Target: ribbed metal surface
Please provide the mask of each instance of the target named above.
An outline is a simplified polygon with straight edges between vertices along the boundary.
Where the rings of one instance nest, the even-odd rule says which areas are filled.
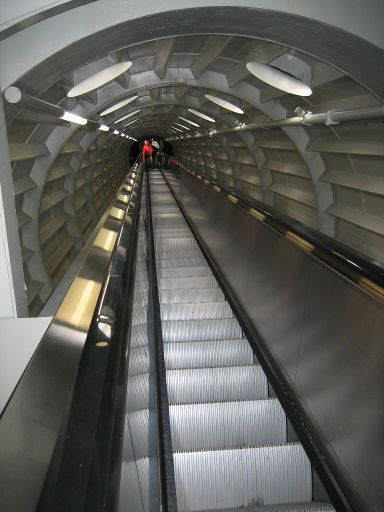
[[[148,343],[147,334],[147,325],[145,324],[138,324],[140,325],[136,325],[132,326],[131,333],[131,347],[135,348],[136,347],[145,345]]]
[[[200,251],[198,247],[192,248],[184,248],[177,251],[175,251],[171,249],[166,247],[163,247],[156,250],[156,257],[159,258],[168,257],[172,257],[193,258],[197,257],[201,254]]]
[[[277,445],[286,443],[286,417],[277,399],[254,401],[199,404],[175,405],[170,407],[170,416],[173,448],[174,452],[183,451],[196,451],[248,447],[264,445]]]
[[[136,459],[144,458],[149,456],[149,435],[148,437],[149,429],[149,409],[143,409],[130,413],[128,418],[129,426],[132,438],[133,446]]]
[[[195,267],[195,266],[199,267],[205,265],[206,263],[203,257],[200,255],[199,257],[191,258],[183,258],[173,257],[158,259],[156,263],[158,269],[163,268],[176,268],[180,267],[184,268],[188,266],[189,267]]]
[[[167,267],[158,269],[158,275],[160,278],[181,277],[200,277],[209,276],[212,274],[210,268],[206,265],[207,266],[183,267],[175,268]]]
[[[243,339],[238,340],[226,340],[198,342],[170,343],[166,343],[164,347],[164,352],[165,362],[167,369],[207,368],[212,367],[238,366],[253,365],[254,361],[253,353],[247,341]]]
[[[332,505],[326,503],[314,502],[301,502],[303,503],[298,503],[270,505],[262,506],[252,505],[245,507],[225,508],[225,512],[336,512]],[[223,512],[222,508],[218,509],[210,509],[210,512]],[[195,512],[209,512],[206,510],[201,510]]]
[[[224,296],[221,290],[217,287],[215,288],[184,289],[176,290],[159,290],[159,297],[160,303],[195,303],[213,301],[225,301]]]
[[[203,302],[199,303],[168,304],[161,304],[161,318],[163,321],[176,320],[208,319],[233,318],[233,313],[227,302]]]
[[[227,339],[238,339],[242,337],[242,332],[238,322],[234,319],[227,319],[222,319],[187,320],[177,321],[166,321],[162,322],[162,330],[164,342],[197,341]]]
[[[162,250],[166,249],[172,251],[179,252],[180,250],[193,249],[198,248],[197,242],[192,238],[174,238],[165,240],[164,239],[160,240],[156,243],[156,250]]]
[[[175,290],[173,289],[208,288],[212,288],[218,285],[215,278],[212,275],[207,277],[197,277],[160,278],[158,279],[159,285],[159,289],[170,289]]]
[[[267,381],[264,373],[259,365],[254,366],[234,367],[176,370],[167,371],[167,378],[168,398],[170,404],[201,403],[231,401],[251,400],[268,397]]]
[[[233,450],[222,450],[206,452],[174,453],[174,461],[178,502],[180,512],[234,507],[307,501],[311,501],[311,467],[302,447],[298,444]]]
[[[148,346],[143,346],[135,348],[131,348],[129,356],[129,376],[136,376],[144,373],[148,373],[150,370],[149,363],[150,365],[149,356],[149,350]]]

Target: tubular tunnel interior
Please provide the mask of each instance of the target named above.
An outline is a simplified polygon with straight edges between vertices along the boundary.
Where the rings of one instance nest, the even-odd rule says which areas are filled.
[[[185,1],[179,8],[138,6],[135,15],[121,2],[64,2],[1,30],[1,189],[17,316],[55,316],[0,417],[0,499],[5,512],[48,512],[250,511],[380,512],[383,508],[383,350],[384,314],[383,45],[373,30],[383,8],[375,1],[354,35],[348,20],[325,8],[317,11],[310,1],[303,11],[242,1],[233,6]],[[161,145],[156,168],[147,173],[141,163],[141,146],[148,137]],[[360,12],[349,5],[352,21]]]

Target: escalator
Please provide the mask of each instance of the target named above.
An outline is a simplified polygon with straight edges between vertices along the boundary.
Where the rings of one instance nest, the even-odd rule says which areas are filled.
[[[160,510],[164,492],[168,510],[203,511],[333,511],[333,507],[327,502],[314,501],[314,471],[302,446],[289,432],[289,422],[204,256],[161,173],[156,171],[150,173],[142,194],[150,200],[150,209],[142,201],[139,233],[135,291],[128,376],[128,387],[122,472],[119,511]],[[157,276],[155,285],[158,304],[151,304],[150,247],[148,236],[153,240]],[[153,337],[149,328],[153,311],[158,307],[161,326],[158,339]],[[162,491],[161,458],[165,462]],[[156,329],[156,319],[151,325]]]

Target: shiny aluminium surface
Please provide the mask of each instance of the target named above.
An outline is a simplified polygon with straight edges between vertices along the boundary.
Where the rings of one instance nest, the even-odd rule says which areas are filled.
[[[182,187],[174,176],[167,174],[169,180],[196,228],[264,341],[267,350],[285,376],[291,391],[305,412],[317,434],[323,441],[326,451],[325,456],[337,466],[358,498],[364,512],[379,512],[384,502],[384,494],[381,475],[384,471],[384,436],[384,409],[382,397],[384,386],[384,352],[383,348],[384,304],[349,281],[254,218],[248,215],[227,199],[188,174],[183,172]]]
[[[130,220],[125,214],[128,210],[127,205],[136,197],[138,173],[134,171],[128,175],[118,193],[127,199],[122,203],[116,201],[106,213],[98,226],[99,231],[82,266],[38,347],[0,419],[0,507],[3,512],[29,512],[35,510],[49,465],[68,405],[74,380],[79,364],[87,334],[97,302],[122,225]],[[128,183],[131,189],[126,193]]]

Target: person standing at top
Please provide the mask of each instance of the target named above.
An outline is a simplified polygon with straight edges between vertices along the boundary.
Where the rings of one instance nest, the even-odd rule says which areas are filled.
[[[153,165],[155,168],[158,164],[158,155],[160,147],[158,142],[157,141],[153,139],[151,142],[152,147],[153,151],[152,158]]]
[[[145,140],[144,143],[142,150],[142,156],[145,170],[149,171],[151,164],[151,160],[153,151],[153,147],[152,146],[148,140]]]

